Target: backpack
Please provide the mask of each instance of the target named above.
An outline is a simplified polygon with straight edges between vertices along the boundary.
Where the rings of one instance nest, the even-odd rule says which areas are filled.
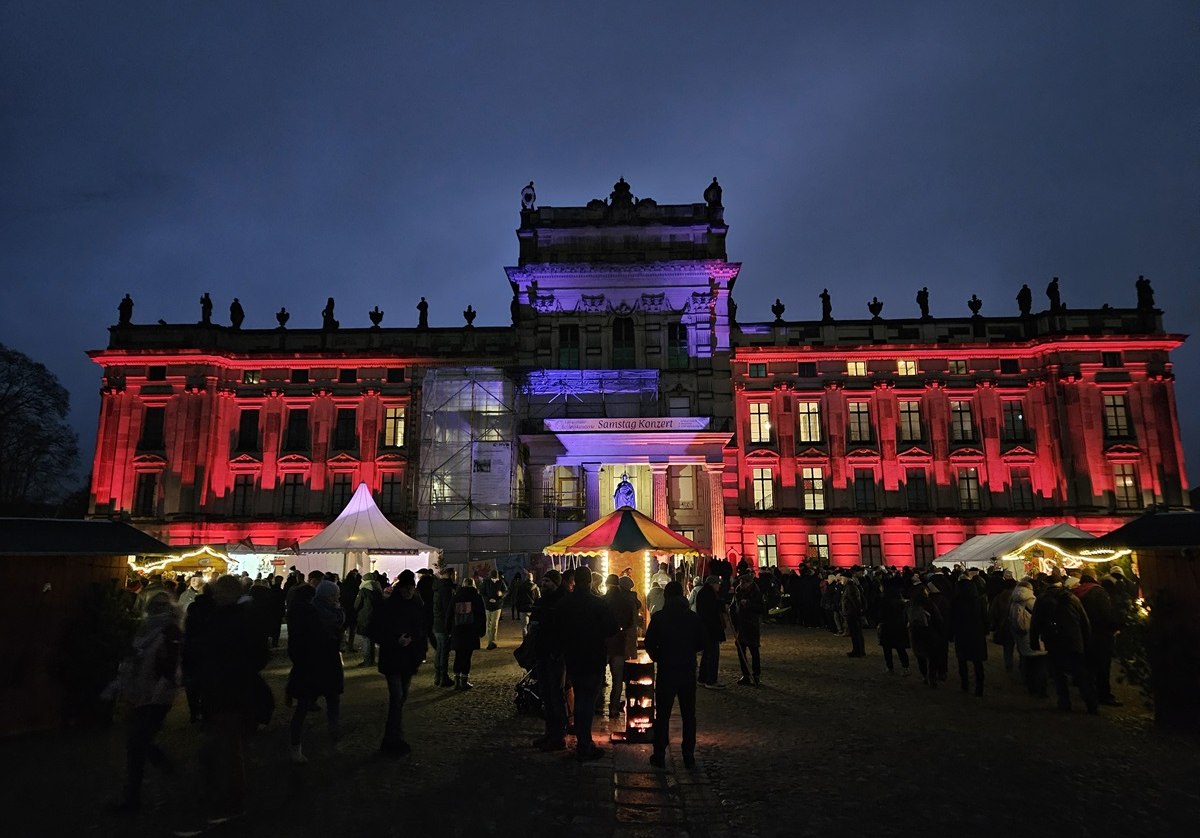
[[[1013,632],[1020,634],[1027,634],[1030,630],[1032,619],[1030,612],[1023,604],[1015,608],[1011,622]]]
[[[463,600],[458,602],[454,603],[454,626],[465,626],[474,624],[472,604],[471,600]]]

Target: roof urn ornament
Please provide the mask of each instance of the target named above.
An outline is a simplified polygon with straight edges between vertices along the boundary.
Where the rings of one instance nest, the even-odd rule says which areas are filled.
[[[285,307],[281,307],[281,309],[277,312],[275,316],[278,322],[278,329],[286,329],[286,325],[290,317],[290,314]]]
[[[786,307],[778,297],[771,307],[771,311],[775,319],[775,323],[783,323],[783,316]]]
[[[974,293],[967,303],[973,317],[979,317],[983,302]]]
[[[372,310],[368,312],[368,316],[372,324],[372,329],[379,329],[385,313],[376,305]]]
[[[874,295],[872,299],[867,306],[869,311],[872,316],[872,319],[876,320],[880,319],[884,304]]]
[[[473,322],[478,314],[469,303],[467,307],[463,312],[464,319],[468,328],[473,327]]]

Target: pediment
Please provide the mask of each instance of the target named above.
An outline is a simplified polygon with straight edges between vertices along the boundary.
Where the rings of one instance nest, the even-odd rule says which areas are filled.
[[[312,464],[311,459],[298,454],[287,454],[278,459],[277,464],[281,467],[310,467]]]
[[[392,453],[387,453],[376,458],[376,463],[381,466],[386,465],[394,465],[407,464],[408,458],[406,454]]]
[[[962,447],[950,453],[949,458],[952,461],[965,460],[976,461],[984,458],[984,454],[981,449],[973,447]]]
[[[243,453],[230,460],[230,466],[262,466],[261,460],[245,453]]]
[[[1036,458],[1036,452],[1024,446],[1018,445],[1005,451],[1001,454],[1001,458],[1006,461],[1022,461],[1020,462],[1030,461]]]
[[[162,455],[154,453],[143,453],[134,457],[133,464],[137,467],[165,467],[167,463],[166,459]]]
[[[797,459],[812,460],[826,460],[830,457],[828,451],[815,447],[811,446],[797,451],[796,456]]]
[[[867,459],[876,460],[880,460],[880,455],[877,450],[869,448],[857,448],[848,450],[846,454],[847,459],[853,459],[862,460]]]
[[[897,459],[916,459],[925,460],[933,458],[931,452],[920,446],[913,445],[897,453]]]
[[[360,464],[360,460],[346,453],[342,452],[331,458],[326,463],[331,467],[353,467]]]
[[[745,456],[747,460],[756,460],[760,461],[769,460],[776,461],[780,458],[778,452],[768,448],[761,448],[748,451]]]

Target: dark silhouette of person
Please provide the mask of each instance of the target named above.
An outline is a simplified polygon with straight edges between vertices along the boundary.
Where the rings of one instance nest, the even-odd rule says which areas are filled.
[[[920,310],[920,315],[923,320],[929,318],[929,293],[927,287],[923,287],[917,292],[916,301]]]
[[[230,306],[230,317],[231,325],[234,330],[240,329],[245,318],[245,314],[238,298],[235,297]]]
[[[1053,277],[1046,289],[1046,294],[1049,301],[1049,307],[1050,313],[1055,314],[1060,312],[1062,308],[1058,277]]]
[[[1021,317],[1029,316],[1031,312],[1032,302],[1032,292],[1027,284],[1023,284],[1016,297]]]
[[[207,325],[211,325],[212,307],[212,302],[209,293],[205,292],[200,299],[201,311],[202,318],[200,323]]]
[[[822,309],[822,322],[831,322],[833,318],[832,319],[831,313],[832,309],[830,296],[827,288],[825,288],[819,296],[821,301]]]
[[[127,293],[118,305],[118,311],[119,315],[118,326],[130,325],[133,311],[134,304],[130,294]]]
[[[417,327],[421,329],[428,329],[428,304],[425,298],[422,296],[419,302],[416,306],[419,314]]]
[[[323,323],[323,329],[328,330],[336,330],[339,326],[339,322],[334,317],[334,312],[335,302],[333,297],[329,297],[326,306],[322,311]]]

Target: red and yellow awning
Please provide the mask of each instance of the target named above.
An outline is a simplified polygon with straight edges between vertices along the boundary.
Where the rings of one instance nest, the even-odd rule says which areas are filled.
[[[630,553],[648,551],[652,553],[680,556],[700,556],[707,552],[690,540],[671,530],[632,508],[623,507],[544,549],[545,554],[555,556],[564,555],[597,556],[610,552]]]

